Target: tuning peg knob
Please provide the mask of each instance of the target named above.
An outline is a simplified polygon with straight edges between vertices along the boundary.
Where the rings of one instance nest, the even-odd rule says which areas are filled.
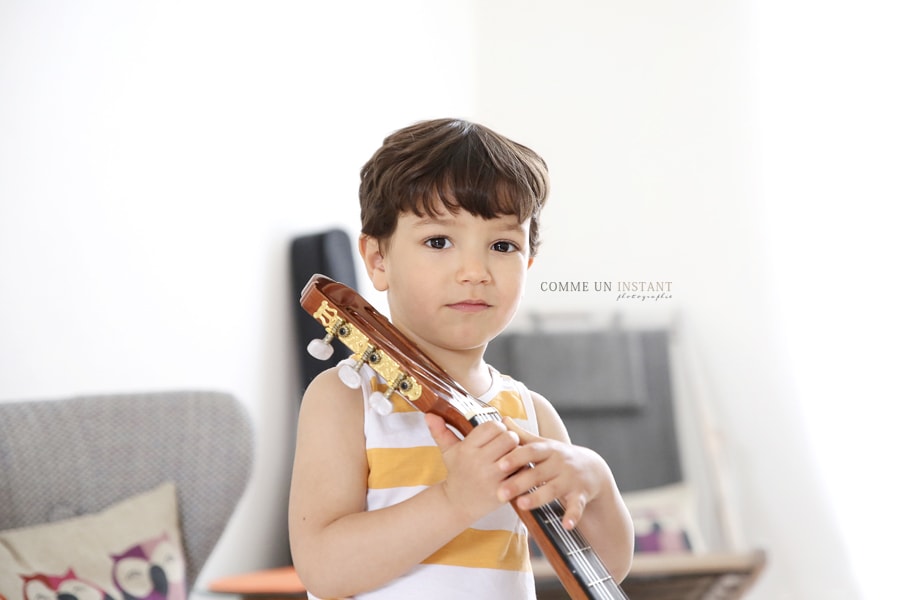
[[[350,388],[357,389],[361,386],[361,376],[359,371],[363,364],[363,361],[358,361],[353,364],[343,364],[338,370],[338,376],[343,383]]]
[[[350,328],[343,319],[337,319],[328,330],[324,338],[312,340],[307,346],[308,353],[319,360],[328,360],[333,354],[334,350],[331,343],[336,335],[343,337],[350,333]]]
[[[380,357],[376,351],[375,346],[370,344],[360,355],[354,355],[355,361],[353,364],[344,364],[339,368],[338,373],[339,377],[344,384],[353,389],[358,389],[361,385],[361,379],[360,370],[362,366],[368,362],[375,363],[379,362]]]
[[[375,391],[369,397],[368,401],[371,407],[381,416],[385,416],[391,413],[393,409],[392,403],[385,394]]]
[[[393,406],[390,398],[397,389],[407,393],[410,388],[410,381],[405,374],[399,374],[388,386],[384,393],[378,392],[373,392],[369,397],[369,404],[379,415],[386,416],[392,412]],[[373,358],[377,358],[377,354]]]
[[[333,334],[329,334],[321,339],[314,339],[310,341],[307,347],[308,353],[316,359],[324,361],[329,359],[333,354],[334,350],[330,343],[333,338]]]

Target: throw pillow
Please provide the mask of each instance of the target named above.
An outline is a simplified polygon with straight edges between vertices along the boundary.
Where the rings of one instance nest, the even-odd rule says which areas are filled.
[[[623,498],[633,519],[635,531],[635,551],[639,553],[682,553],[703,551],[705,545],[703,541],[695,511],[696,504],[692,488],[686,484],[674,484],[666,486],[631,492],[623,493]]]
[[[55,522],[0,532],[0,596],[10,600],[57,600],[65,595],[67,600],[183,600],[187,597],[184,556],[180,532],[175,485],[170,482],[113,505],[100,512]]]

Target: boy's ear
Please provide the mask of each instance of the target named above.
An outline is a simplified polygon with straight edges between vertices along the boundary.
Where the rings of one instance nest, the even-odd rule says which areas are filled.
[[[387,288],[387,283],[384,262],[384,257],[381,251],[380,245],[378,240],[366,234],[360,235],[358,246],[360,254],[366,267],[367,273],[377,291],[385,291]]]

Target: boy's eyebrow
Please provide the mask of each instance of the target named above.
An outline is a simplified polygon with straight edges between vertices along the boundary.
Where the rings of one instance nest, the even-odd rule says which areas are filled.
[[[435,217],[425,216],[417,218],[413,225],[415,227],[420,227],[432,225],[446,226],[450,226],[455,224],[453,217]],[[500,229],[504,231],[521,231],[523,228],[523,223],[519,223],[518,221],[507,221]]]
[[[412,226],[442,225],[447,226],[453,224],[454,219],[447,217],[417,217]]]

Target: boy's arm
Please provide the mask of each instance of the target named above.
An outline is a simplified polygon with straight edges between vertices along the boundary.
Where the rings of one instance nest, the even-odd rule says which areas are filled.
[[[377,587],[401,575],[440,548],[476,520],[500,504],[496,496],[497,487],[504,476],[496,463],[516,445],[518,439],[499,424],[478,430],[462,441],[438,439],[448,468],[448,479],[399,504],[366,513],[368,467],[365,448],[363,400],[360,391],[350,389],[340,382],[334,368],[318,376],[308,388],[301,405],[289,504],[289,530],[293,560],[301,579],[310,591],[321,597],[343,597]],[[450,434],[441,423],[429,422],[433,432]],[[487,462],[494,465],[493,469],[477,468]],[[468,486],[455,485],[462,480],[475,484]]]
[[[603,458],[590,449],[573,445],[563,422],[548,400],[536,393],[532,392],[539,427],[540,437],[518,428],[510,419],[505,420],[511,429],[520,435],[523,445],[512,452],[502,466],[511,473],[528,464],[534,464],[534,469],[525,469],[509,478],[500,488],[500,498],[510,498],[522,494],[516,501],[521,508],[534,509],[558,497],[566,507],[562,525],[569,529],[576,526],[589,542],[615,579],[620,583],[630,571],[634,548],[634,533],[632,520],[618,489],[611,471]]]

